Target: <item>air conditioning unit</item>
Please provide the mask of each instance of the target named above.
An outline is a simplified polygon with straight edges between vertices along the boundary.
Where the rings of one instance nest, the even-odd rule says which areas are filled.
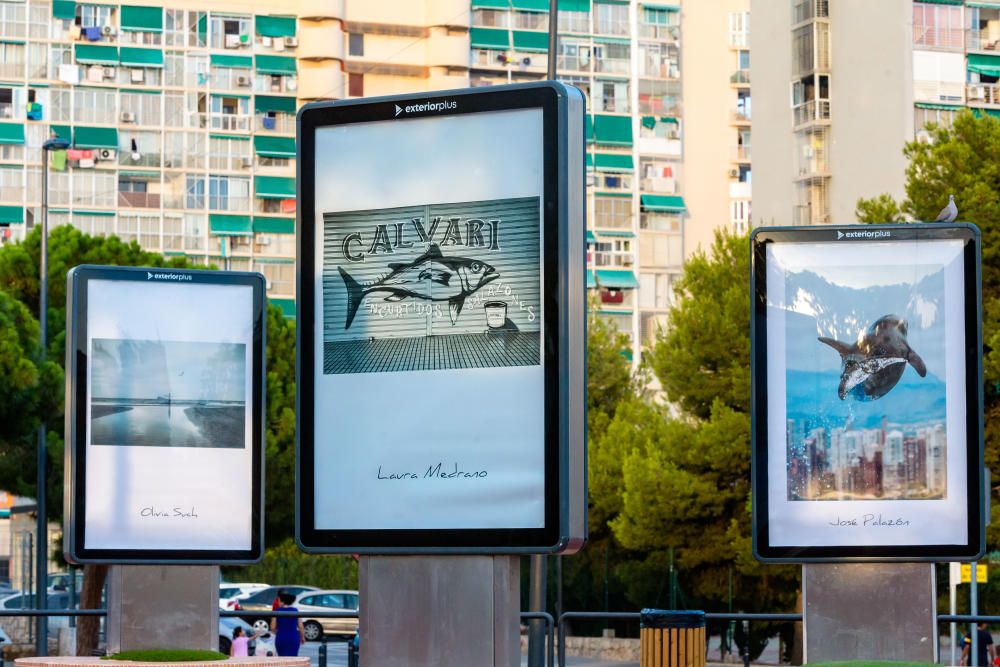
[[[735,168],[733,168],[728,170],[728,174],[729,178],[738,178],[739,176],[739,169]]]
[[[103,67],[103,77],[106,79],[114,79],[116,75],[116,67]]]
[[[260,245],[271,245],[271,237],[268,235],[261,234],[257,236],[257,243]]]
[[[286,81],[285,87],[288,92],[293,92],[297,90],[297,80],[289,78]]]
[[[116,156],[116,150],[104,148],[97,151],[97,158],[101,161],[113,161]]]
[[[239,35],[227,34],[225,36],[224,47],[227,49],[238,49],[241,45],[241,40]]]
[[[134,123],[136,120],[135,114],[133,112],[123,111],[120,115],[121,122],[126,123]]]
[[[261,38],[261,44],[266,47],[270,48],[272,45],[272,38],[270,37],[266,37],[266,36]]]
[[[130,73],[130,79],[132,83],[144,83],[144,70],[140,69],[132,69]]]
[[[253,158],[249,157],[242,157],[241,160],[241,166],[244,168],[251,168],[253,165]]]
[[[106,25],[101,28],[101,34],[105,36],[113,36],[115,33],[115,27],[108,25]]]
[[[236,82],[237,86],[242,87],[249,87],[251,84],[251,80],[249,76],[236,76]]]
[[[271,290],[272,286],[272,284],[271,280],[266,278],[265,280],[266,284],[266,290]]]
[[[5,118],[9,118],[13,117],[13,106],[7,106],[2,108],[2,116]]]
[[[80,159],[78,163],[78,167],[83,168],[93,168],[95,165],[95,160],[92,158],[86,158],[84,159]]]
[[[288,48],[294,48],[298,46],[298,41],[296,37],[284,37],[284,46]]]

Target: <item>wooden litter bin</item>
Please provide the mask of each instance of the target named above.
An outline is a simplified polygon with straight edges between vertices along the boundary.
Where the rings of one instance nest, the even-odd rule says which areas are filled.
[[[706,667],[706,634],[704,611],[672,611],[652,609],[641,610],[640,623],[641,655],[640,667]]]

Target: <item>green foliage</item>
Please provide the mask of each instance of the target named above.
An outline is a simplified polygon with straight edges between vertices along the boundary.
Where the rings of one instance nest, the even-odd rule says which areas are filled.
[[[894,206],[916,220],[933,221],[948,202],[948,196],[953,194],[959,211],[958,220],[976,224],[981,231],[985,405],[985,464],[993,471],[1000,471],[1000,187],[1000,164],[994,159],[1000,148],[1000,120],[988,115],[977,117],[968,109],[958,114],[950,128],[928,124],[931,142],[912,141],[906,144],[903,152],[910,161],[906,170],[905,198],[898,206],[887,193],[871,200],[859,200],[857,211],[859,222],[872,223],[885,222],[892,219],[878,213]],[[994,511],[987,533],[987,543],[991,549],[1000,546],[1000,512]]]
[[[257,581],[268,582],[278,585],[291,585],[298,584],[315,586],[324,589],[345,589],[356,590],[358,586],[358,577],[357,564],[351,556],[313,555],[302,553],[292,539],[287,539],[281,543],[267,549],[262,562],[248,566],[223,568],[226,578],[237,581]]]
[[[268,545],[279,544],[292,536],[295,522],[294,493],[295,467],[295,413],[296,387],[295,383],[296,343],[295,321],[285,318],[279,308],[273,305],[268,307],[267,318],[266,442],[265,457],[266,490],[265,535]]]
[[[900,222],[904,220],[904,216],[897,203],[889,194],[884,193],[869,199],[862,198],[857,201],[855,214],[857,219],[872,222]]]
[[[194,662],[228,660],[229,656],[217,651],[209,650],[185,649],[145,649],[125,651],[102,658],[108,660],[115,660],[141,662]]]

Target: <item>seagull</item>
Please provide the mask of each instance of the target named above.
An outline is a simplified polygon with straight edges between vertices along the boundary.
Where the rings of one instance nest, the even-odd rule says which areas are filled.
[[[955,204],[955,200],[954,195],[949,195],[949,203],[939,214],[935,221],[936,222],[940,222],[951,223],[958,217],[958,210]]]

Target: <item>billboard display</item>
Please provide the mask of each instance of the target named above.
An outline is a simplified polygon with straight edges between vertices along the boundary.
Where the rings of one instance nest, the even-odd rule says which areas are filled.
[[[761,229],[753,233],[752,323],[755,552],[762,560],[972,558],[980,553],[983,542],[981,380],[978,229],[966,225],[885,226],[857,228]]]
[[[572,490],[582,500],[583,432],[582,387],[559,394],[559,381],[582,372],[585,286],[583,280],[583,123],[580,93],[555,83],[440,94],[433,98],[399,97],[310,105],[300,113],[299,356],[299,540],[306,550],[370,552],[401,550],[560,550],[580,540],[582,508],[562,516]]]
[[[261,556],[263,353],[263,279],[260,275],[166,269],[80,266],[71,271],[68,278],[67,399],[66,554],[72,562],[252,562]]]

